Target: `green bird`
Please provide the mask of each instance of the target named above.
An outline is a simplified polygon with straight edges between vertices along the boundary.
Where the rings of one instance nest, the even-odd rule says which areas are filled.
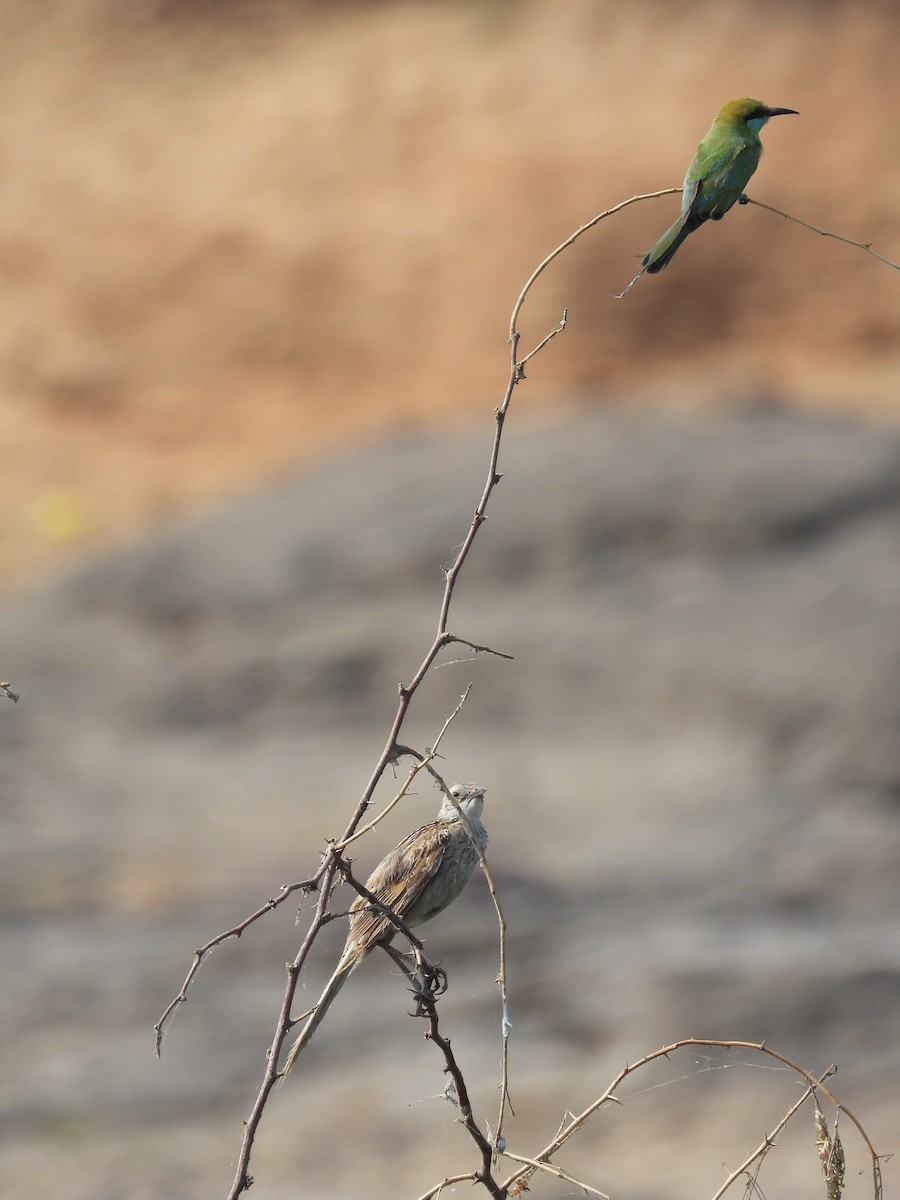
[[[762,150],[759,132],[771,117],[788,114],[799,115],[795,110],[779,107],[768,107],[756,99],[743,98],[730,101],[722,107],[699,146],[684,179],[681,215],[643,258],[641,267],[649,273],[657,273],[668,264],[684,240],[708,219],[719,220],[742,196],[746,185],[758,166]]]

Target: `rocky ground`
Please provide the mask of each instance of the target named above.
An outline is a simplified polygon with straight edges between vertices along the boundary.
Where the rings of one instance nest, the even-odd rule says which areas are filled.
[[[763,1040],[817,1073],[839,1064],[833,1085],[885,1154],[897,1149],[900,979],[900,434],[842,420],[797,415],[763,401],[705,417],[583,407],[510,423],[499,486],[454,603],[453,630],[516,656],[512,662],[448,652],[417,698],[404,739],[426,746],[469,682],[473,692],[444,742],[447,775],[486,782],[490,854],[509,925],[513,1104],[509,1147],[528,1156],[551,1138],[565,1110],[585,1107],[625,1062],[681,1036]],[[488,465],[490,409],[477,427],[439,435],[411,434],[321,464],[7,602],[0,615],[3,668],[23,698],[0,709],[3,1000],[0,1092],[6,1181],[14,1197],[205,1197],[224,1194],[299,931],[283,910],[211,956],[155,1063],[151,1026],[180,983],[194,947],[315,866],[324,839],[340,832],[386,737],[399,681],[410,677],[433,634],[444,564],[463,536]],[[273,1098],[254,1157],[254,1197],[409,1197],[476,1162],[446,1103],[438,1056],[410,1018],[400,982],[376,955],[344,991],[289,1086]],[[598,1118],[561,1163],[614,1197],[709,1196],[801,1093],[793,1079],[743,1051],[708,1058],[697,1051],[635,1080],[624,1106]],[[478,1118],[494,1120],[498,1056],[495,921],[481,880],[426,932],[452,981],[440,1010],[470,1081]],[[811,1118],[782,1144],[761,1178],[767,1197],[821,1195]],[[425,785],[357,848],[363,868],[437,807]],[[870,1195],[866,1160],[846,1121],[848,1197]],[[306,986],[310,1000],[329,971],[342,934],[334,927],[315,956]],[[569,1184],[535,1182],[536,1196],[579,1194]]]

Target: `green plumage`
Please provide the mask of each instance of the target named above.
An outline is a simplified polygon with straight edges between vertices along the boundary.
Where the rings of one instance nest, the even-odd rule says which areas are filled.
[[[757,168],[763,150],[758,131],[774,115],[795,114],[795,110],[769,107],[754,99],[744,98],[731,101],[723,106],[698,148],[684,179],[682,207],[679,217],[644,257],[641,267],[649,273],[657,273],[667,265],[687,236],[708,220],[719,220],[740,199],[749,180]]]

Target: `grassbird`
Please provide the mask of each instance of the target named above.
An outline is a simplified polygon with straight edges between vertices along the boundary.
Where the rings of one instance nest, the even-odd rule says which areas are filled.
[[[411,833],[388,854],[368,878],[366,888],[412,928],[430,920],[455,900],[466,886],[479,860],[478,852],[472,834],[482,851],[487,847],[488,836],[481,821],[485,788],[477,784],[456,784],[449,790],[468,820],[469,828],[454,804],[445,796],[435,820]],[[348,933],[343,951],[336,967],[286,1060],[282,1073],[282,1079],[290,1072],[335,998],[351,974],[376,947],[389,944],[398,930],[387,915],[374,907],[361,895],[350,907]]]
[[[657,273],[668,264],[684,240],[707,220],[720,220],[741,197],[760,160],[762,145],[759,135],[761,129],[772,116],[789,114],[798,115],[795,109],[768,106],[755,99],[743,98],[730,101],[722,107],[699,146],[684,179],[681,214],[642,260],[642,268],[649,273]]]

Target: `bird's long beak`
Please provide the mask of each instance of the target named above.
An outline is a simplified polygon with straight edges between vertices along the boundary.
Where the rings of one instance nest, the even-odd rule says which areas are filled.
[[[767,119],[777,115],[800,115],[798,111],[782,107],[771,107],[766,110]]]

